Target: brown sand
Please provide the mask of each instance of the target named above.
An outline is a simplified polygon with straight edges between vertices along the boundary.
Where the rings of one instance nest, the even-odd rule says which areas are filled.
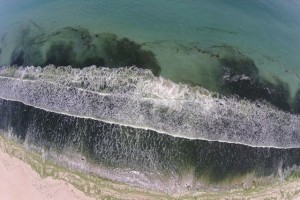
[[[3,200],[67,200],[89,200],[93,199],[84,195],[84,193],[78,190],[71,185],[61,180],[56,180],[49,177],[44,179],[39,176],[29,165],[16,158],[12,157],[0,150],[0,199]]]

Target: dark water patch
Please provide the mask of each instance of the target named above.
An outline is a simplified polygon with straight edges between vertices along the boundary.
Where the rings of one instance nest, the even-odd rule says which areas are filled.
[[[128,38],[118,39],[113,35],[105,39],[104,48],[104,49],[106,53],[110,59],[108,61],[108,65],[112,67],[119,66],[133,66],[131,65],[141,66],[146,69],[152,69],[152,71],[155,75],[159,75],[160,71],[160,66],[159,66],[154,54],[151,51],[147,50],[142,50],[140,45],[134,42],[129,40]]]
[[[88,29],[79,27],[66,27],[51,33],[46,33],[38,24],[31,22],[32,25],[27,25],[29,26],[20,30],[20,38],[16,39],[18,42],[14,51],[10,53],[11,57],[9,64],[11,65],[42,66],[53,64],[59,66],[66,66],[70,65],[75,68],[81,68],[93,65],[116,68],[115,67],[133,66],[134,65],[140,68],[149,69],[156,75],[160,74],[161,69],[152,51],[142,49],[141,45],[127,38],[120,38],[116,35],[112,33],[103,33],[91,34]]]
[[[22,66],[24,63],[24,51],[20,48],[18,48],[14,50],[11,56],[11,65],[15,65]]]
[[[87,29],[81,28],[74,28],[68,27],[63,30],[55,33],[55,35],[54,39],[50,39],[51,42],[56,40],[55,38],[63,38],[70,35],[72,39],[68,42],[75,45],[71,46],[65,42],[61,42],[60,46],[66,46],[63,50],[67,53],[66,58],[72,57],[74,59],[68,61],[73,67],[77,67],[81,68],[87,66],[94,65],[110,67],[120,67],[136,65],[138,67],[146,69],[151,69],[155,75],[159,75],[161,69],[160,68],[154,54],[150,51],[142,49],[140,45],[132,41],[127,38],[119,38],[115,35],[110,33],[102,33],[91,35]],[[54,53],[54,57],[57,58],[57,52],[60,52],[60,49],[56,48],[49,48],[47,54],[53,55]],[[51,59],[58,62],[52,64],[49,59],[43,65],[51,64],[60,65],[65,65],[61,59]],[[68,56],[73,53],[75,55]]]
[[[287,111],[292,111],[289,102],[290,94],[289,89],[287,84],[283,82],[278,78],[276,78],[276,82],[272,83],[259,75],[259,71],[254,62],[254,61],[249,58],[244,57],[240,58],[229,57],[225,57],[220,59],[220,64],[222,68],[222,74],[223,72],[222,80],[222,84],[221,91],[225,94],[237,94],[238,96],[252,100],[262,99],[267,101],[281,109]]]
[[[220,45],[216,45],[205,48],[198,43],[191,43],[191,46],[179,45],[181,51],[184,51],[188,53],[193,53],[198,52],[211,65],[208,67],[199,66],[196,73],[199,74],[199,80],[191,79],[185,77],[180,80],[193,85],[199,85],[205,88],[219,93],[226,96],[236,95],[240,98],[245,98],[252,101],[261,100],[266,101],[282,110],[294,113],[289,87],[288,84],[284,82],[278,77],[273,76],[273,81],[271,81],[261,75],[254,61],[242,53],[241,51],[234,47],[226,44]]]
[[[53,43],[47,52],[46,56],[46,60],[45,65],[48,63],[49,64],[53,64],[57,66],[64,66],[73,65],[74,63],[75,52],[73,51],[73,47],[72,43],[69,43],[67,44],[63,42],[56,42],[58,43]]]
[[[1,36],[0,43],[5,46],[7,45],[7,33],[6,33],[2,35]]]
[[[293,101],[293,107],[295,111],[295,113],[300,113],[300,88],[296,93],[294,98]]]
[[[184,177],[186,173],[192,171],[193,179],[198,180],[204,179],[212,183],[219,183],[228,179],[241,177],[249,172],[253,172],[257,177],[280,176],[279,171],[285,171],[294,166],[300,166],[300,149],[292,149],[256,148],[243,145],[178,138],[148,130],[138,129],[113,124],[109,124],[94,120],[72,117],[45,111],[28,106],[18,102],[0,100],[0,129],[10,132],[19,138],[24,142],[26,137],[26,143],[39,147],[46,150],[55,150],[56,152],[63,153],[70,150],[76,154],[84,155],[87,160],[96,163],[116,168],[127,168],[140,171],[147,173],[163,173],[169,176],[173,176]]]

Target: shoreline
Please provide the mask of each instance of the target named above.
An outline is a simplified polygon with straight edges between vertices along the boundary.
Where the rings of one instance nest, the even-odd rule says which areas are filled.
[[[275,199],[300,199],[300,183],[298,175],[293,176],[284,181],[274,183],[270,185],[239,189],[232,190],[224,192],[208,192],[200,191],[192,193],[187,193],[175,195],[171,195],[130,186],[91,175],[78,172],[59,166],[51,161],[43,160],[39,154],[29,151],[13,140],[0,135],[0,173],[3,180],[0,184],[0,194],[7,199],[11,198],[16,199],[21,197],[27,199],[80,199],[85,200],[110,198],[108,199],[246,199],[264,199],[268,198]]]
[[[21,170],[25,167],[28,174],[34,174],[34,180],[39,180],[43,185],[47,184],[48,179],[54,182],[61,182],[63,187],[65,185],[70,185],[70,190],[77,191],[82,198],[76,198],[80,200],[105,199],[171,199],[171,197],[165,194],[157,192],[126,185],[126,184],[119,183],[96,176],[87,174],[58,165],[50,160],[44,160],[40,154],[28,150],[13,139],[8,139],[2,135],[0,135],[0,160],[7,160],[8,162],[21,167],[17,167],[17,170]],[[27,180],[31,179],[29,175],[21,179]],[[77,199],[67,195],[67,198],[62,199]],[[0,193],[2,196],[1,189],[2,185],[0,185]],[[68,187],[62,189],[68,191]],[[2,169],[0,169],[0,176],[2,173]],[[46,198],[36,198],[39,199],[48,199]],[[61,198],[52,198],[56,200]],[[2,167],[2,163],[0,163],[0,167]],[[14,177],[14,172],[11,176]],[[51,191],[47,192],[51,194]],[[17,179],[17,183],[19,179]]]
[[[87,196],[81,191],[76,188],[72,185],[62,180],[53,179],[52,177],[48,177],[42,178],[36,171],[32,170],[31,166],[15,157],[11,156],[0,149],[0,177],[1,175],[0,190],[1,198],[6,199],[25,199],[38,200],[42,199],[47,200],[53,199],[62,200],[66,199],[75,200],[90,200],[95,199]]]

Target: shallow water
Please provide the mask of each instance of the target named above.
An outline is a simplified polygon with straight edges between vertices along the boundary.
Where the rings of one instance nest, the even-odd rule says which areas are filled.
[[[274,82],[274,76],[288,83],[292,94],[297,91],[299,82],[298,78],[299,64],[298,52],[300,52],[300,43],[298,38],[300,30],[299,2],[295,1],[284,2],[280,1],[239,1],[233,0],[229,1],[185,1],[181,0],[171,1],[108,1],[33,1],[14,1],[2,1],[0,10],[2,18],[0,26],[3,40],[9,46],[16,45],[8,39],[12,36],[11,31],[16,32],[20,27],[37,25],[45,33],[50,33],[65,27],[76,27],[80,26],[86,28],[92,33],[106,32],[115,34],[121,37],[126,37],[139,43],[147,43],[143,48],[153,50],[162,68],[162,76],[178,81],[185,81],[203,85],[204,87],[213,88],[214,81],[206,82],[215,77],[211,69],[216,64],[214,59],[194,49],[194,45],[209,52],[217,51],[221,54],[232,54],[232,50],[228,50],[228,46],[254,60],[261,75]],[[8,47],[1,44],[2,48],[1,64],[9,64],[10,55],[4,53]],[[12,41],[17,42],[14,37]]]

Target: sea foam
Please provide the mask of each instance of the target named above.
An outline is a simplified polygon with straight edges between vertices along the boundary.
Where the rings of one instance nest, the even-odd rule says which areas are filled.
[[[44,68],[38,67],[0,67],[0,98],[10,100],[22,102],[27,105],[53,112],[79,117],[96,119],[104,122],[118,124],[138,128],[147,129],[177,137],[243,144],[255,147],[300,148],[300,116],[279,110],[265,102],[252,102],[231,97],[223,97],[199,87],[194,87],[184,84],[179,84],[163,78],[152,75],[151,71],[132,67],[116,68],[112,69],[106,68],[98,68],[93,66],[82,69],[75,69],[70,67],[56,67],[52,65]]]

